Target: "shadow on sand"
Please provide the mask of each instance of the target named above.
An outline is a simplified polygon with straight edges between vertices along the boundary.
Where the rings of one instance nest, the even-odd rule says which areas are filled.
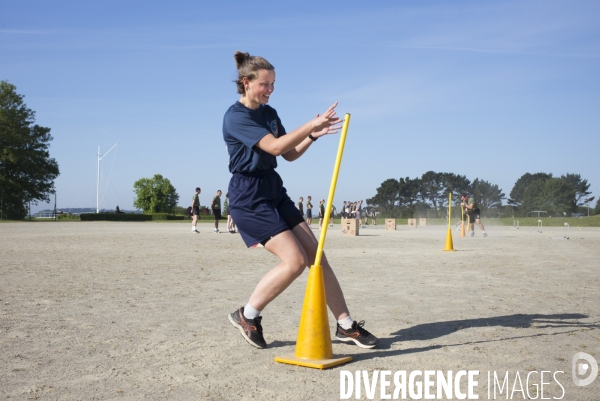
[[[352,355],[354,360],[365,360],[377,357],[394,356],[419,352],[423,352],[444,347],[503,341],[521,338],[530,338],[565,334],[578,331],[583,328],[592,329],[600,329],[600,323],[581,323],[576,320],[588,318],[588,315],[576,313],[566,313],[564,314],[522,314],[499,316],[494,317],[445,321],[421,324],[391,333],[391,337],[381,338],[379,346],[372,351]],[[551,328],[562,329],[558,332],[546,333],[525,334],[517,336],[495,339],[479,340],[475,337],[473,341],[462,343],[439,345],[435,344],[423,347],[398,350],[398,349],[391,350],[393,343],[404,341],[422,341],[433,340],[451,334],[460,330],[494,326],[502,327],[525,328],[534,327],[540,329]]]

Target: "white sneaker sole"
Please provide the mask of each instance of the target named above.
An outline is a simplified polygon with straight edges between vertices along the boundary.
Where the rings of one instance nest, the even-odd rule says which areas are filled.
[[[358,346],[364,349],[371,349],[377,346],[379,344],[378,343],[371,345],[365,345],[361,343],[357,340],[353,338],[347,337],[341,337],[335,336],[336,338],[337,339],[344,342],[353,342]]]

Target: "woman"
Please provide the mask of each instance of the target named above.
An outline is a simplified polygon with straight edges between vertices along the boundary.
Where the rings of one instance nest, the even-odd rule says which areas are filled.
[[[276,157],[281,156],[288,161],[295,161],[319,138],[325,135],[337,133],[343,121],[335,115],[336,102],[324,113],[309,121],[295,130],[287,133],[274,109],[267,104],[274,90],[275,76],[274,68],[266,59],[237,51],[234,56],[238,71],[237,88],[240,98],[224,115],[223,132],[229,155],[229,168],[232,175],[229,186],[230,212],[246,245],[250,247],[260,244],[280,259],[280,263],[269,271],[259,282],[252,293],[247,304],[229,315],[229,319],[250,344],[258,348],[265,348],[267,344],[263,335],[261,311],[282,292],[314,262],[318,242],[297,208],[289,197],[280,177],[275,171],[277,164]],[[351,318],[340,286],[324,254],[322,264],[327,303],[337,320],[336,337],[342,341],[351,341],[364,348],[374,348],[378,343],[378,339],[363,328],[364,322],[356,322]]]

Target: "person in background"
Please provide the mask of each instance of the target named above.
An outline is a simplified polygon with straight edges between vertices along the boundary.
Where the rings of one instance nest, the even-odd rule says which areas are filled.
[[[221,190],[218,190],[215,197],[213,199],[211,205],[211,209],[212,209],[215,220],[214,225],[214,233],[219,233],[219,221],[221,218],[221,200],[220,198],[222,194]]]
[[[371,223],[372,225],[376,225],[376,212],[375,205],[371,205]]]
[[[319,229],[322,229],[322,225],[325,213],[325,210],[324,199],[321,199],[319,202]]]
[[[196,187],[195,192],[192,199],[191,209],[192,219],[192,233],[199,233],[196,228],[198,217],[199,219],[200,207],[199,194],[201,193],[201,189],[198,187]]]
[[[474,223],[476,222],[483,233],[483,237],[487,237],[484,226],[481,222],[480,217],[480,209],[476,205],[473,197],[469,198],[466,194],[461,194],[461,206],[465,207],[466,212],[464,216],[464,220],[470,222],[468,229],[471,231],[471,237],[474,237]]]
[[[337,212],[336,207],[332,204],[331,208],[330,215],[329,227],[334,227],[334,217],[336,216]]]
[[[312,210],[313,206],[311,202],[311,196],[308,196],[307,198],[306,211],[306,221],[309,227],[311,226],[312,220]]]

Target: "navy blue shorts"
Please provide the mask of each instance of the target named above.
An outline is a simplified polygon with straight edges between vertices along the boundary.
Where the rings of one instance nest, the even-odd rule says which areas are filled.
[[[250,247],[267,241],[274,236],[293,227],[303,220],[301,213],[289,197],[279,174],[273,170],[254,173],[234,173],[231,178],[228,189],[229,195],[229,211],[237,226],[239,232],[246,245]]]
[[[306,217],[308,218],[312,218],[312,209],[307,209],[306,213]]]

